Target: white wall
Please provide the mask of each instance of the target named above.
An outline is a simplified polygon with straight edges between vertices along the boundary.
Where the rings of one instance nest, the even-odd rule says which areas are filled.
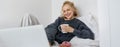
[[[110,45],[110,24],[109,15],[108,11],[109,13],[108,6],[108,0],[98,0],[98,18],[99,26],[100,40],[100,47],[110,47],[111,43]]]
[[[110,26],[111,32],[111,47],[120,47],[120,0],[109,0],[109,11],[110,21],[110,25],[111,27]]]
[[[120,0],[98,0],[98,8],[99,18],[100,28],[99,26],[100,30],[100,43],[101,47],[120,47],[120,24],[119,26],[120,22],[119,19],[120,21],[120,4],[119,6],[120,2],[119,4]]]
[[[19,27],[21,22],[22,17],[25,15],[30,13],[31,14],[34,16],[36,16],[39,20],[40,23],[44,25],[46,25],[50,22],[51,10],[51,0],[0,0],[0,29],[4,28]]]

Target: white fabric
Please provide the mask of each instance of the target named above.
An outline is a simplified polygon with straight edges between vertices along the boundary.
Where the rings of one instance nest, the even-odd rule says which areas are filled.
[[[76,37],[74,37],[70,42],[72,45],[72,47],[99,47],[99,45],[98,41],[96,41],[88,39],[83,39]]]
[[[99,42],[95,40],[85,39],[79,38],[75,36],[76,37],[72,38],[72,40],[70,42],[72,47],[99,47]],[[59,47],[59,45],[56,41],[55,43],[56,44],[51,47]]]
[[[39,25],[40,24],[36,17],[35,17],[31,15],[28,14],[26,15],[22,18],[21,25],[21,27],[33,25]]]

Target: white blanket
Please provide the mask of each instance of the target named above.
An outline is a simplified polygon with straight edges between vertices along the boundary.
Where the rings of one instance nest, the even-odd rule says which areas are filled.
[[[72,47],[99,47],[99,45],[98,41],[87,39],[83,39],[76,37],[74,37],[70,42],[72,45]]]

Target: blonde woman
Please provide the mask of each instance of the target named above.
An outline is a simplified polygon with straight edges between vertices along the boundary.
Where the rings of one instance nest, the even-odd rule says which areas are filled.
[[[90,39],[94,40],[94,33],[81,21],[75,18],[78,16],[77,10],[73,3],[74,2],[66,1],[63,3],[62,10],[62,16],[58,17],[54,23],[52,23],[45,28],[47,35],[49,41],[51,45],[55,42],[53,41],[57,41],[60,45],[61,44],[65,41],[66,43],[66,41],[69,42],[73,37],[78,36],[76,37],[86,39]]]

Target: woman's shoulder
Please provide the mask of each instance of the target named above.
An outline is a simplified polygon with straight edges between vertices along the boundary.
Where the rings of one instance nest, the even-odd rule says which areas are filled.
[[[79,24],[84,24],[84,22],[83,22],[79,19],[75,18],[75,20],[74,21]]]
[[[74,21],[78,22],[82,22],[82,21],[76,18],[74,18]]]
[[[61,17],[59,17],[55,20],[60,20],[64,18]]]
[[[63,17],[59,17],[55,20],[62,21],[65,19]]]
[[[62,17],[58,17],[54,22],[55,23],[59,23],[64,20],[63,19]]]

